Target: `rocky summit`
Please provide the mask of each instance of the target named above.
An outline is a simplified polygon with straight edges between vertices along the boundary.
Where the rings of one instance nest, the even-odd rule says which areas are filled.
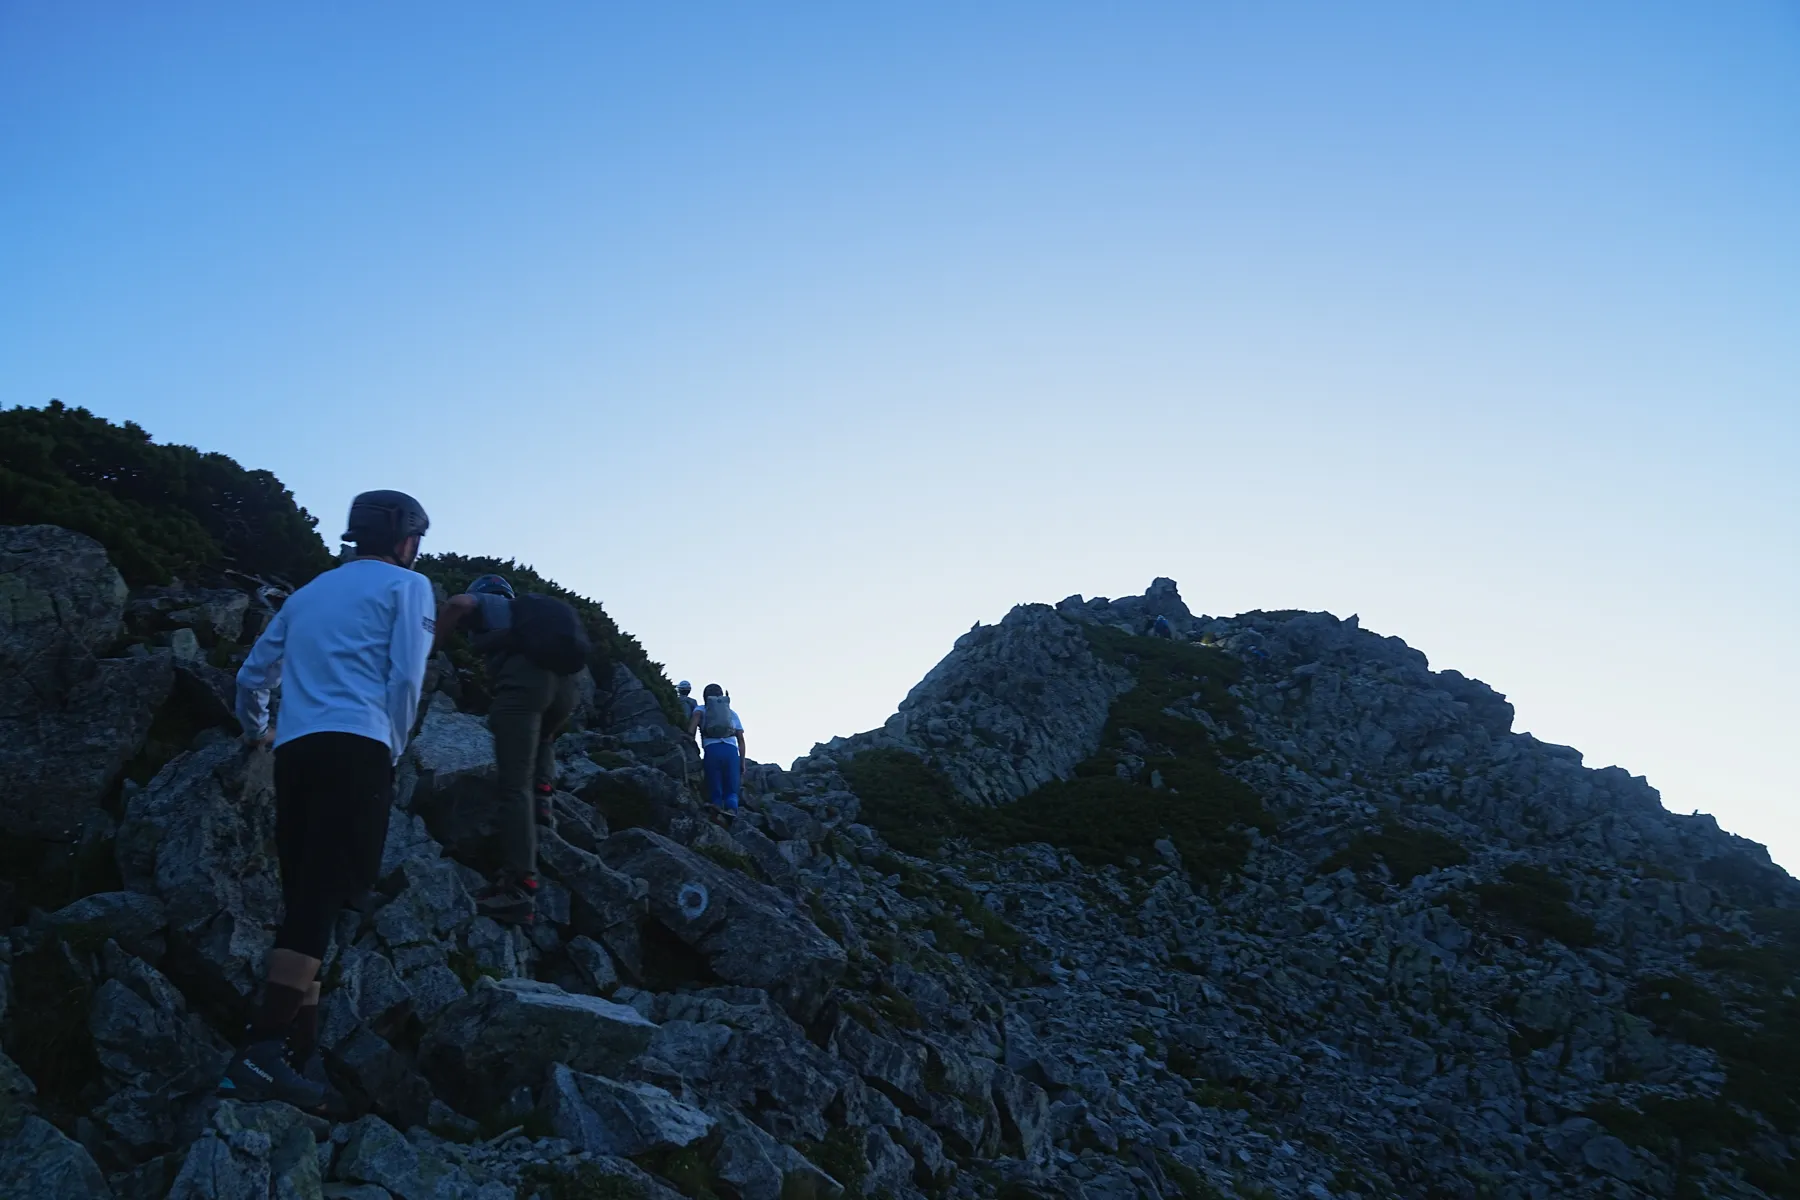
[[[0,896],[12,929],[0,942],[0,1195],[55,1200],[429,1200],[694,1196],[741,1200],[849,1197],[1337,1198],[1784,1197],[1800,1195],[1800,890],[1759,846],[1665,808],[1646,781],[1514,731],[1506,698],[1355,620],[1302,612],[1196,616],[1167,579],[1135,598],[1026,605],[965,635],[880,729],[821,745],[790,769],[751,766],[744,813],[722,826],[699,803],[696,750],[674,725],[667,679],[624,638],[597,642],[579,715],[563,738],[537,923],[525,932],[478,917],[471,896],[495,857],[481,664],[460,652],[434,661],[416,738],[401,766],[378,888],[342,916],[325,970],[321,1033],[329,1076],[352,1106],[339,1122],[214,1096],[279,919],[269,753],[243,745],[231,718],[232,670],[291,583],[217,564],[130,588],[99,540],[48,523],[0,526]],[[475,559],[426,564],[440,586],[465,583]]]

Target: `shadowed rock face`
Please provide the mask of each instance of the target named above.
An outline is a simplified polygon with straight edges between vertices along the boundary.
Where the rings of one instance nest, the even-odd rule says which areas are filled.
[[[79,1144],[68,1138],[47,1121],[34,1116],[25,1118],[19,1131],[7,1140],[4,1152],[0,1152],[0,1187],[5,1194],[19,1196],[66,1197],[70,1200],[110,1200],[113,1194],[92,1158]]]

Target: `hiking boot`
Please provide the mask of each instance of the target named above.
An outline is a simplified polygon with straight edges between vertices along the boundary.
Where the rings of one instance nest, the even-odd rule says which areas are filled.
[[[534,793],[535,819],[537,825],[554,830],[556,826],[556,820],[553,809],[553,788],[541,784]]]
[[[505,924],[530,925],[534,922],[537,881],[533,879],[517,880],[499,877],[474,897],[478,913]]]
[[[330,1082],[321,1052],[315,1049],[300,1067],[301,1077],[321,1087],[325,1098],[318,1108],[312,1111],[335,1120],[350,1120],[350,1106],[346,1097]]]
[[[221,1095],[251,1103],[273,1100],[283,1101],[306,1111],[315,1111],[325,1104],[327,1087],[298,1072],[289,1060],[284,1040],[271,1038],[250,1043],[233,1058],[218,1089]]]

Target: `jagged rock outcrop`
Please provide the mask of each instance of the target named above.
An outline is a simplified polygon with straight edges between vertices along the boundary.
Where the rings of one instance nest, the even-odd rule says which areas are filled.
[[[312,1122],[296,1109],[280,1104],[243,1105],[228,1101],[220,1104],[210,1124],[189,1151],[169,1193],[170,1200],[283,1200],[293,1197],[323,1196],[322,1181]]]
[[[1155,578],[1143,596],[1114,599],[1098,598],[1088,600],[1079,595],[1069,597],[1055,605],[1058,612],[1083,623],[1106,625],[1133,634],[1147,633],[1150,621],[1159,616],[1167,617],[1178,636],[1185,636],[1192,631],[1193,614],[1181,597],[1176,582],[1166,577]]]
[[[166,949],[167,907],[156,897],[139,892],[120,891],[93,894],[77,900],[45,917],[43,922],[57,937],[94,944],[113,939],[129,953],[153,964],[160,961]]]
[[[495,863],[498,808],[493,799],[493,778],[496,766],[492,737],[484,719],[458,710],[448,696],[440,692],[431,699],[407,755],[417,772],[417,782],[410,796],[410,808],[423,817],[434,839],[469,860],[491,867]]]
[[[1017,607],[996,626],[978,626],[959,638],[952,652],[915,687],[881,730],[828,742],[813,753],[842,759],[866,749],[891,746],[917,753],[942,771],[966,798],[982,804],[1000,804],[1017,800],[1047,783],[1068,777],[1076,764],[1095,751],[1113,701],[1131,686],[1130,673],[1100,661],[1077,623],[1040,604]]]
[[[191,631],[197,645],[208,648],[224,643],[237,643],[247,634],[259,633],[271,614],[265,588],[251,594],[237,587],[189,587],[177,583],[171,586],[151,586],[132,597],[125,614],[128,624],[136,631],[147,634],[185,630]],[[251,615],[255,611],[254,628],[249,628]]]
[[[230,1045],[199,1016],[189,1011],[185,997],[159,971],[109,942],[102,953],[102,975],[89,1010],[88,1023],[102,1076],[111,1093],[95,1120],[133,1156],[164,1152],[189,1140],[229,1059]]]
[[[1012,1168],[1069,1195],[1195,1194],[1249,1188],[1280,1196],[1466,1195],[1473,1179],[1492,1196],[1786,1194],[1793,1100],[1783,1082],[1786,988],[1800,964],[1800,893],[1759,847],[1722,833],[1710,819],[1667,813],[1650,787],[1620,770],[1587,771],[1575,752],[1511,733],[1511,705],[1481,682],[1431,669],[1415,650],[1324,614],[1258,614],[1225,620],[1175,612],[1183,631],[1218,648],[1196,653],[1196,675],[1233,675],[1229,696],[1198,690],[1162,713],[1194,723],[1193,742],[1254,788],[1269,816],[1246,834],[1234,869],[1202,888],[1165,840],[1132,859],[1096,862],[1085,830],[1037,826],[1066,844],[961,849],[950,861],[908,859],[826,813],[847,811],[841,742],[792,771],[800,802],[851,837],[860,867],[803,871],[807,883],[834,895],[846,945],[887,941],[879,997],[904,996],[840,1020],[834,1050],[928,1128],[894,1131],[926,1174],[943,1147],[955,1161],[988,1151],[922,1103],[931,1051],[909,1027],[917,1021],[943,1039],[959,1006],[974,1019],[952,1041],[991,1049]],[[1138,781],[1142,762],[1181,753],[1125,730],[1082,769]],[[1118,633],[1141,633],[1152,605],[1074,599],[1057,607],[1067,619]],[[996,951],[1023,958],[1041,982],[1006,987]],[[1047,1103],[1005,1096],[1017,1079],[1033,1084]],[[902,962],[929,966],[939,990],[898,969]],[[1154,805],[1154,784],[1120,799]],[[979,844],[994,841],[993,825],[969,824]],[[1142,659],[1167,653],[1145,640]]]
[[[617,963],[642,982],[645,970],[642,944],[643,922],[649,912],[648,885],[644,880],[611,868],[595,854],[566,842],[556,831],[543,830],[540,837],[540,862],[546,874],[562,885],[571,897],[567,926],[589,945],[578,952],[574,966],[600,990],[606,981],[617,982]]]
[[[208,746],[175,759],[127,801],[116,841],[119,872],[128,890],[160,900],[167,915],[169,948],[177,973],[208,991],[210,1000],[230,1004],[253,993],[282,908],[274,844],[275,813],[271,756],[265,751],[251,751],[233,739],[219,738]]]
[[[606,724],[623,749],[635,753],[647,764],[677,779],[692,771],[696,762],[696,751],[693,742],[671,724],[654,695],[647,686],[622,664],[614,664],[603,698]]]
[[[844,949],[822,933],[812,921],[777,892],[649,830],[631,828],[609,838],[600,849],[605,860],[618,874],[646,882],[650,916],[665,930],[701,956],[712,974],[727,982],[762,988],[800,1020],[810,1020],[845,969]]]
[[[622,1082],[569,1069],[560,1063],[552,1067],[547,1087],[549,1116],[556,1133],[583,1151],[618,1156],[630,1156],[686,1148],[712,1135],[718,1121],[653,1084]]]
[[[784,1197],[807,1196],[823,1200],[834,1200],[845,1193],[841,1184],[793,1148],[774,1139],[766,1131],[735,1111],[726,1111],[721,1120],[721,1146],[713,1161],[717,1179],[746,1200],[780,1200]]]
[[[4,1142],[17,1134],[22,1127],[26,1118],[34,1114],[35,1108],[36,1087],[22,1069],[9,1058],[0,1054],[0,1142]]]
[[[166,652],[108,658],[121,636],[127,588],[97,541],[53,526],[0,526],[0,836],[68,840],[136,753],[173,684],[174,661]]]
[[[435,1019],[420,1048],[421,1068],[470,1112],[485,1112],[506,1099],[515,1088],[539,1086],[554,1064],[593,1074],[616,1073],[648,1046],[656,1027],[631,1008],[592,996],[567,993],[552,985],[521,979],[480,981],[467,998],[452,1004]]]
[[[0,1143],[0,1187],[6,1195],[54,1197],[64,1200],[112,1200],[112,1191],[90,1155],[78,1144],[41,1117],[29,1116],[24,1119],[18,1131]]]
[[[92,660],[120,637],[128,589],[101,546],[90,538],[51,526],[0,526],[0,583],[6,603],[0,609],[0,701],[8,718],[50,706],[90,669]]]

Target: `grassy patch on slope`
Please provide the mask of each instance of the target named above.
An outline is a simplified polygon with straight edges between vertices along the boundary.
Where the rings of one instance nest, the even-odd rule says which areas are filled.
[[[877,749],[860,752],[843,765],[842,774],[861,801],[861,819],[880,832],[897,851],[914,856],[931,856],[946,838],[966,837],[986,845],[991,810],[981,809],[963,800],[943,773],[915,755],[895,749]]]
[[[1792,986],[1800,977],[1800,929],[1794,925],[1799,914],[1776,910],[1758,914],[1753,923],[1759,931],[1773,936],[1762,945],[1728,944],[1705,947],[1696,956],[1697,965],[1717,973],[1717,989],[1690,976],[1678,975],[1643,980],[1630,1000],[1631,1011],[1650,1020],[1662,1033],[1717,1052],[1728,1074],[1720,1099],[1761,1114],[1786,1135],[1800,1134],[1800,1001]],[[1712,1131],[1726,1145],[1734,1126],[1727,1124]],[[1800,1195],[1800,1188],[1780,1194]]]
[[[1649,1098],[1636,1109],[1615,1105],[1590,1113],[1626,1142],[1646,1146],[1677,1165],[1677,1196],[1702,1195],[1686,1177],[1688,1157],[1733,1149],[1746,1156],[1745,1176],[1770,1196],[1800,1199],[1800,1181],[1785,1162],[1758,1156],[1758,1146],[1767,1141],[1756,1121],[1744,1113],[1758,1114],[1784,1134],[1800,1133],[1800,1004],[1787,984],[1800,973],[1800,947],[1782,946],[1779,951],[1789,956],[1785,975],[1771,983],[1755,969],[1741,975],[1732,967],[1715,963],[1725,976],[1725,996],[1693,978],[1681,975],[1643,979],[1628,1002],[1631,1011],[1650,1020],[1660,1033],[1716,1052],[1727,1074],[1719,1097]]]
[[[863,1192],[863,1184],[867,1171],[865,1156],[856,1134],[847,1128],[837,1127],[830,1130],[821,1142],[802,1141],[795,1146],[811,1162],[842,1185],[847,1196],[860,1196]],[[784,1195],[794,1188],[784,1187]]]
[[[1502,881],[1478,885],[1474,890],[1479,897],[1484,911],[1506,924],[1519,929],[1534,937],[1551,937],[1569,946],[1587,946],[1593,942],[1594,926],[1592,920],[1575,911],[1568,903],[1572,893],[1566,882],[1547,870],[1524,864],[1514,864],[1502,870]]]
[[[1377,832],[1357,834],[1348,847],[1326,859],[1318,868],[1318,875],[1328,875],[1347,866],[1358,875],[1372,871],[1378,861],[1387,866],[1395,886],[1404,888],[1415,878],[1435,870],[1464,863],[1468,858],[1466,847],[1437,831],[1390,822]]]
[[[515,1191],[516,1200],[642,1200],[646,1195],[644,1188],[634,1180],[606,1172],[595,1163],[585,1162],[564,1170],[547,1164],[533,1164],[524,1168]]]

